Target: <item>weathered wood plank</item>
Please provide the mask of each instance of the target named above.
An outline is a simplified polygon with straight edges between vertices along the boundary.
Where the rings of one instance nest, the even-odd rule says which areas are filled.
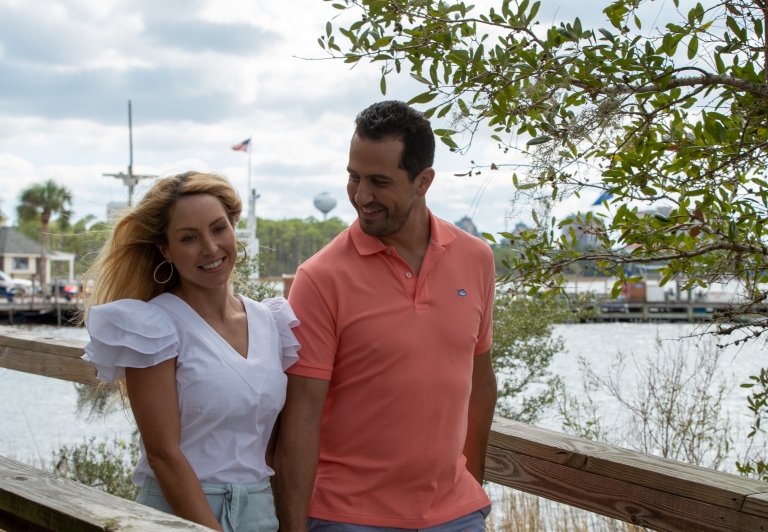
[[[0,456],[0,513],[5,514],[6,527],[14,519],[29,522],[32,530],[40,529],[59,532],[132,532],[211,531],[208,528],[153,509],[42,471]]]
[[[661,532],[697,531],[702,532],[735,532],[768,531],[768,519],[758,517],[682,497],[665,492],[602,476],[537,458],[523,455],[489,445],[486,457],[486,479],[490,481],[603,515]]]
[[[768,518],[768,492],[758,494],[747,496],[741,511],[748,514]]]
[[[95,369],[88,363],[80,359],[83,354],[83,348],[86,342],[76,340],[38,336],[23,330],[7,327],[0,327],[0,367],[8,369],[75,382],[93,385],[98,385]]]
[[[86,361],[57,354],[44,353],[9,347],[0,347],[0,367],[33,374],[96,386],[99,382],[96,378],[96,372],[93,366]]]
[[[495,417],[489,444],[513,452],[637,485],[737,511],[741,510],[746,496],[767,491],[764,483],[754,480],[624,449],[500,418]]]
[[[0,326],[0,346],[5,347],[11,347],[74,358],[80,358],[83,353],[83,349],[87,342],[79,340],[44,336],[17,328]]]

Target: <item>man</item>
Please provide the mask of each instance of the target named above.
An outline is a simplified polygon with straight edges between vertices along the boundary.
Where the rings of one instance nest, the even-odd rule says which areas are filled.
[[[424,199],[433,181],[434,137],[428,119],[402,102],[390,101],[372,105],[358,116],[350,148],[347,191],[359,220],[298,269],[289,299],[301,323],[295,331],[301,344],[300,361],[289,369],[288,395],[282,414],[275,460],[275,497],[281,531],[372,532],[385,528],[422,529],[439,526],[445,532],[482,532],[490,503],[482,487],[485,451],[496,400],[496,383],[490,356],[495,278],[492,250],[484,243],[430,213]]]

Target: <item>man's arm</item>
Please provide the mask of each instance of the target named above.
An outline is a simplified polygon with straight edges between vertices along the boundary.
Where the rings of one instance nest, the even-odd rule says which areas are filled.
[[[319,458],[321,420],[330,381],[289,374],[286,402],[280,417],[280,426],[274,460],[275,475],[274,479],[275,505],[281,532],[306,532],[306,523],[308,511],[312,496]]]
[[[467,461],[466,465],[468,470],[481,485],[484,473],[486,450],[497,399],[497,386],[492,364],[491,350],[474,357],[472,381],[472,389],[469,402],[467,435],[463,453]]]

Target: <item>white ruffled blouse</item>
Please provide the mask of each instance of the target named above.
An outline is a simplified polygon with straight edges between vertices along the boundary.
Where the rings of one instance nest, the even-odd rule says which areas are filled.
[[[247,314],[248,330],[248,357],[242,357],[204,320],[181,299],[166,292],[149,302],[127,299],[93,307],[89,311],[87,327],[92,340],[86,345],[84,358],[96,367],[99,379],[109,382],[125,376],[125,367],[145,368],[176,357],[176,379],[181,422],[180,448],[201,482],[242,484],[257,483],[275,473],[265,462],[266,448],[276,419],[285,402],[287,379],[284,371],[298,360],[299,344],[291,330],[300,323],[284,298],[267,299],[260,303],[241,296]],[[132,476],[134,484],[142,485],[148,475],[154,477],[141,442],[141,456]]]

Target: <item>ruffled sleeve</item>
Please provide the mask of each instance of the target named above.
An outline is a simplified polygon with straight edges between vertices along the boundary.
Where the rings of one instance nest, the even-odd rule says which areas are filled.
[[[262,301],[271,313],[279,332],[283,372],[299,360],[297,351],[302,348],[291,329],[299,325],[299,322],[288,302],[285,298],[280,297],[278,298],[269,298]]]
[[[175,328],[167,316],[154,305],[138,300],[127,299],[93,307],[89,310],[87,327],[91,340],[85,347],[85,354],[82,358],[92,364],[98,370],[98,379],[110,382],[125,377],[125,367],[140,368],[150,367],[177,356],[179,347],[179,338]]]

